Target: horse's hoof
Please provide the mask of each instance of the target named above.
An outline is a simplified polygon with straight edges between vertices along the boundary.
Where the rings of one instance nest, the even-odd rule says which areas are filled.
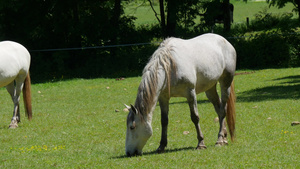
[[[164,148],[159,147],[156,151],[158,154],[164,153],[165,152]]]
[[[292,122],[291,126],[300,125],[300,122],[299,121],[296,121]]]
[[[18,125],[16,124],[11,124],[10,123],[9,128],[12,129],[18,128]]]
[[[223,145],[224,144],[217,143],[216,142],[215,147],[222,147]]]
[[[204,145],[202,145],[195,148],[198,150],[206,149],[208,148]]]
[[[223,145],[228,145],[228,142],[226,141],[222,141],[220,142],[216,142],[215,146],[218,147],[225,146]]]

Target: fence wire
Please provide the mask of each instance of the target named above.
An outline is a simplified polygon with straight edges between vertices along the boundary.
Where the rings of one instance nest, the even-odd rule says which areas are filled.
[[[99,46],[83,47],[65,48],[48,49],[30,50],[30,52],[47,52],[60,51],[64,51],[81,50],[97,49],[112,48],[121,47],[138,46],[148,45],[155,44],[159,44],[162,42],[146,42],[144,43],[125,44],[113,45]],[[250,35],[249,36],[245,36],[227,37],[224,38],[228,39],[242,39],[249,38],[254,36],[256,35]],[[280,36],[291,35],[296,35],[300,34],[300,32],[294,32],[294,33],[276,34],[269,34],[269,36],[282,35]]]
[[[61,51],[65,51],[76,50],[80,50],[97,49],[110,48],[123,47],[134,46],[138,46],[154,44],[158,44],[161,42],[149,42],[145,43],[141,43],[129,44],[111,45],[101,46],[83,47],[66,48],[47,49],[33,50],[30,50],[30,52],[44,52]]]

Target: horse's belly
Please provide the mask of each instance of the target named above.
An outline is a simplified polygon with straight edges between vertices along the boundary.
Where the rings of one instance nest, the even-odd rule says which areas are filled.
[[[12,82],[14,81],[15,77],[7,77],[3,78],[0,74],[1,78],[0,76],[0,88],[6,86]]]
[[[196,94],[198,94],[204,92],[205,92],[213,87],[218,81],[222,74],[221,72],[219,73],[213,74],[216,76],[208,76],[201,73],[196,75],[189,75],[179,77],[177,76],[178,79],[174,81],[176,81],[176,83],[173,83],[171,87],[171,97],[187,97],[189,96],[189,92],[191,89],[195,89]]]
[[[12,65],[10,65],[9,64],[5,65],[1,65],[0,63],[0,87],[3,87],[7,85],[13,81],[19,73],[20,70],[16,67]],[[9,66],[7,66],[7,65],[9,65]]]
[[[214,86],[217,82],[217,80],[213,81],[211,81],[204,83],[197,83],[195,89],[197,94],[204,92],[208,90]]]
[[[215,73],[205,74],[202,72],[197,74],[197,78],[195,87],[196,91],[197,94],[203,92],[207,91],[208,90],[214,86],[218,81],[221,76],[222,76],[223,70],[222,69],[216,70],[210,72],[214,72]]]
[[[214,81],[205,81],[194,84],[188,82],[182,83],[184,82],[178,83],[176,84],[178,85],[171,87],[171,97],[188,97],[190,89],[195,89],[196,93],[198,94],[206,91],[213,87],[217,82],[217,80],[212,80]]]

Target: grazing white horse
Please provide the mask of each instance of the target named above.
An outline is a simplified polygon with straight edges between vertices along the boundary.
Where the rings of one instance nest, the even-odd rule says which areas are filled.
[[[0,87],[6,86],[6,88],[9,93],[10,94],[14,104],[13,116],[11,121],[10,128],[14,128],[18,127],[18,123],[20,122],[20,107],[19,109],[20,94],[23,88],[23,96],[26,114],[29,120],[32,118],[31,94],[31,83],[30,79],[29,70],[31,58],[29,53],[25,47],[15,42],[9,41],[0,42]]]
[[[217,140],[216,145],[222,145],[227,144],[227,135],[225,119],[226,116],[232,142],[234,138],[235,122],[235,99],[233,79],[236,67],[236,52],[232,45],[227,40],[220,36],[215,34],[205,34],[188,40],[176,38],[169,38],[162,42],[158,49],[154,53],[143,71],[142,81],[139,86],[135,105],[127,106],[130,110],[127,119],[127,127],[125,151],[127,156],[140,155],[145,144],[152,134],[152,117],[157,101],[159,101],[161,112],[161,116],[162,134],[159,148],[157,150],[158,153],[163,152],[167,144],[167,129],[168,123],[169,101],[171,97],[186,97],[190,108],[191,118],[196,128],[198,141],[196,149],[201,149],[206,148],[203,135],[200,128],[196,94],[205,92],[208,98],[212,103],[218,115],[220,127]],[[221,100],[219,97],[216,88],[218,82],[220,83],[221,91]]]

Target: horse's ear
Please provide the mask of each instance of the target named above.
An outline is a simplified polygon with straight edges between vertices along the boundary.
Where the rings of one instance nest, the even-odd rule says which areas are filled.
[[[137,115],[138,113],[137,109],[131,104],[131,108],[133,112]]]
[[[131,107],[125,104],[124,105],[128,110],[132,108]]]

